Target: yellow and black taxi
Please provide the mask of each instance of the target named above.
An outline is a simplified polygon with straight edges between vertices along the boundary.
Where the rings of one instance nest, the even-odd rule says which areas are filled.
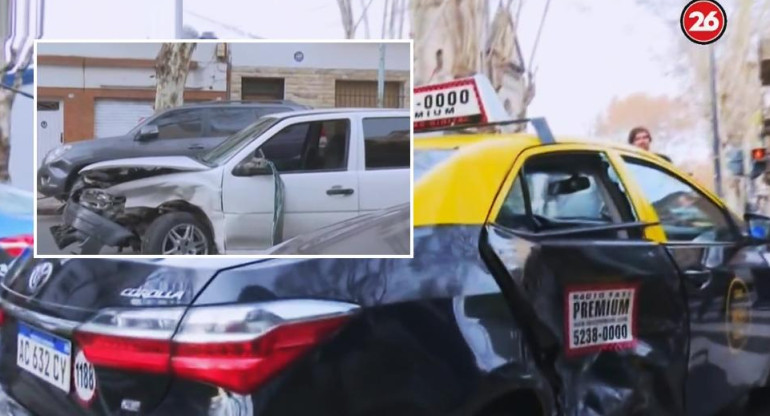
[[[768,218],[751,215],[747,221],[730,213],[720,200],[658,156],[630,148],[556,140],[542,119],[507,121],[492,87],[481,77],[415,89],[413,258],[188,258],[42,259],[25,250],[0,281],[0,407],[16,414],[61,415],[254,415],[389,416],[712,415],[765,386],[770,366],[769,299],[766,229]],[[383,247],[399,244],[406,206],[389,211],[390,219],[368,218],[286,249],[302,255],[302,245],[316,240],[330,247],[351,247],[361,235],[381,237]],[[504,130],[525,120],[535,128],[535,134],[511,134]]]
[[[711,414],[745,400],[747,394],[767,386],[770,367],[770,273],[767,232],[768,218],[754,214],[737,217],[718,197],[658,155],[629,146],[554,139],[544,119],[505,121],[487,79],[476,77],[415,89],[415,153],[414,224],[416,237],[429,234],[439,236],[447,252],[476,249],[504,292],[534,363],[553,389],[551,398],[565,414]],[[517,123],[530,123],[536,134],[507,134],[499,129]]]

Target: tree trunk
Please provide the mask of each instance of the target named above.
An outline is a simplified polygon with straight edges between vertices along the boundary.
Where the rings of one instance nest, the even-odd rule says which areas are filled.
[[[15,95],[13,91],[0,88],[0,182],[10,182],[9,165],[9,161],[11,150],[10,134],[11,124],[11,110]],[[21,87],[22,75],[18,71],[14,77],[13,87],[17,89]],[[0,76],[1,81],[3,76]]]
[[[508,114],[513,118],[522,118],[526,117],[527,108],[534,95],[534,89],[531,80],[527,78],[524,63],[518,43],[509,2],[507,7],[500,5],[493,20],[486,52],[486,67],[491,81],[505,107]],[[519,123],[514,130],[524,130],[527,126]]]
[[[507,7],[501,4],[491,25],[487,21],[486,0],[412,0],[410,6],[414,44],[414,86],[442,82],[479,73],[488,76],[510,116],[516,118],[525,116],[527,108],[534,94],[534,89],[526,73],[510,8],[512,4],[509,0]]]
[[[185,86],[191,60],[192,54],[196,47],[197,43],[164,43],[161,48],[156,60],[156,93],[154,110],[157,112],[170,108],[181,106],[184,102],[184,94]]]
[[[353,20],[352,8],[350,0],[337,0],[340,10],[342,23],[345,34],[345,39],[350,39],[354,38],[355,30]]]

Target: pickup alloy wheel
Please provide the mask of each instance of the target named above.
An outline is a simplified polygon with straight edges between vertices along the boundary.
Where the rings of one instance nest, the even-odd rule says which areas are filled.
[[[143,238],[142,251],[146,254],[177,255],[205,255],[211,252],[212,239],[206,227],[192,214],[184,212],[173,212],[162,215],[154,220],[147,229]]]

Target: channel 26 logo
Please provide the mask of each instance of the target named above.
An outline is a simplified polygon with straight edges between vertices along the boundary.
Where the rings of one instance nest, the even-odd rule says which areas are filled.
[[[694,0],[684,7],[680,20],[680,25],[683,32],[688,39],[697,44],[707,45],[717,41],[725,32],[727,21],[726,14],[723,8],[718,2],[711,0]]]

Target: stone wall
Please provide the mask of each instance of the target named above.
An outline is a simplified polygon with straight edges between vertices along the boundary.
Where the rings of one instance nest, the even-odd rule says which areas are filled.
[[[234,100],[240,100],[242,96],[242,77],[283,78],[285,99],[294,101],[317,108],[327,108],[335,106],[335,81],[340,80],[377,81],[377,70],[316,69],[295,68],[257,67],[233,67],[231,74],[231,86],[230,97]],[[385,71],[385,81],[396,81],[402,83],[402,89],[404,108],[410,108],[410,73],[406,71]]]

